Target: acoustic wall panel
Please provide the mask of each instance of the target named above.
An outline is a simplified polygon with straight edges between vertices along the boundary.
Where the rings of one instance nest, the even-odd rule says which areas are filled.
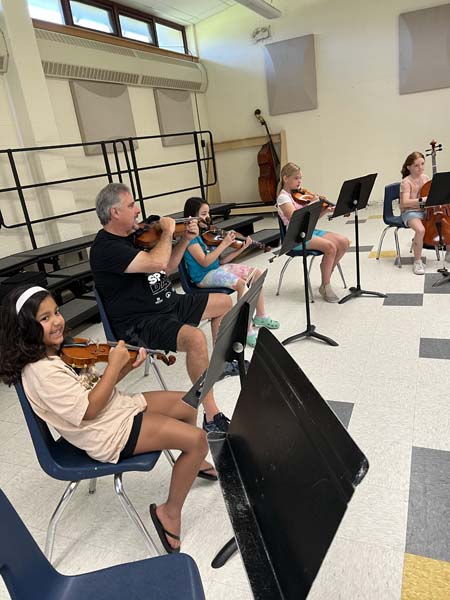
[[[159,125],[161,134],[180,133],[194,130],[195,126],[190,92],[181,90],[158,89],[154,89],[154,94]],[[185,136],[167,137],[162,138],[162,145],[166,147],[193,143],[193,137],[189,135]]]
[[[98,82],[69,80],[69,82],[80,132],[82,142],[89,142],[103,140],[110,140],[136,136],[136,132],[127,85]],[[84,147],[85,155],[97,155],[102,153],[100,145]],[[112,146],[108,144],[107,148],[108,152],[112,152]],[[134,142],[135,149],[138,143]],[[122,147],[118,146],[119,152]]]
[[[440,6],[399,14],[399,89],[401,95],[416,92],[450,87],[450,3]]]
[[[273,115],[310,110],[318,107],[317,92],[314,34],[268,44],[264,47],[265,67],[269,104],[269,114]]]

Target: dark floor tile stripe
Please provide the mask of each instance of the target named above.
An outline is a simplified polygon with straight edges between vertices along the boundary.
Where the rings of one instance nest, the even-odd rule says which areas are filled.
[[[426,273],[425,276],[424,289],[424,293],[433,294],[450,294],[450,282],[445,283],[442,285],[436,287],[432,287],[435,282],[442,281],[443,277],[440,273]]]
[[[373,245],[371,246],[360,246],[359,248],[360,252],[369,252],[373,249]],[[356,247],[354,246],[350,246],[347,252],[354,252],[356,251]]]
[[[352,412],[354,405],[353,403],[334,401],[328,401],[328,403],[336,415],[340,420],[345,427],[348,428]]]
[[[450,360],[450,339],[426,338],[420,338],[419,355],[420,358],[424,358],[443,359]]]
[[[412,452],[410,489],[409,498],[407,531],[405,552],[442,561],[450,561],[450,538],[447,525],[450,519],[450,452],[417,447],[413,447]]]
[[[423,306],[423,294],[405,294],[401,293],[397,294],[393,293],[389,293],[388,297],[384,299],[383,306]]]

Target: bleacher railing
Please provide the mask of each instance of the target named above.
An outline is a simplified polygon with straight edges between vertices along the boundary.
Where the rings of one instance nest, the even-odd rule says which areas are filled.
[[[0,150],[0,166],[3,179],[11,180],[11,185],[0,189],[0,228],[11,229],[26,227],[33,249],[38,247],[33,227],[38,224],[67,218],[95,211],[93,198],[92,208],[88,208],[31,218],[25,194],[30,190],[48,189],[67,184],[74,186],[82,182],[106,178],[108,182],[124,182],[128,184],[135,199],[139,203],[142,217],[146,219],[146,209],[145,202],[153,199],[196,190],[202,198],[206,198],[207,188],[217,183],[216,166],[212,134],[208,129],[188,132],[122,138],[122,139],[96,141],[92,142]],[[63,154],[65,150],[81,148],[85,151],[85,159],[89,160],[90,156],[86,150],[92,149],[96,146],[101,148],[102,165],[100,170],[89,175],[44,181],[35,181],[35,169],[29,168],[29,163],[33,153],[50,151]],[[142,160],[143,151],[139,153],[140,163],[135,147],[135,143],[166,138],[175,138],[180,136],[192,138],[191,147],[193,151],[192,158],[165,163],[144,164]],[[146,194],[141,175],[145,172],[179,166],[192,165],[192,174],[196,184],[158,193]],[[10,193],[15,194],[20,206],[23,219],[12,223],[7,223],[2,211],[2,203]],[[20,174],[18,164],[24,162],[26,175]]]

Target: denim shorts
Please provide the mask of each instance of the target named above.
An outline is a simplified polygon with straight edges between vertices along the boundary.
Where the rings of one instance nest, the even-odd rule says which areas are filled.
[[[402,219],[405,226],[408,227],[408,221],[414,218],[424,219],[425,217],[425,212],[420,210],[410,210],[401,214]]]
[[[315,237],[322,237],[326,235],[327,231],[318,229],[314,229],[311,239],[306,242],[306,248],[308,248],[310,241]],[[302,250],[302,244],[300,244],[293,249],[297,250]]]

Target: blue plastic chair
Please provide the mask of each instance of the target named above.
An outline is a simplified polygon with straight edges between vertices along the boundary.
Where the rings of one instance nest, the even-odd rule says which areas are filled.
[[[137,512],[123,490],[122,474],[126,472],[143,471],[152,471],[162,452],[153,452],[136,455],[120,461],[116,464],[99,462],[91,458],[83,451],[72,445],[61,437],[55,440],[52,435],[47,425],[33,410],[27,398],[21,380],[15,387],[30,434],[38,461],[43,470],[52,478],[70,482],[63,494],[50,520],[47,531],[45,554],[50,562],[51,560],[57,524],[80,482],[84,480],[90,480],[89,493],[95,493],[96,478],[110,475],[114,475],[114,488],[122,506],[142,534],[151,553],[159,554],[158,550]]]
[[[394,204],[395,202],[399,203],[400,195],[400,183],[396,182],[385,186],[383,209],[383,220],[386,226],[381,235],[377,252],[376,259],[379,260],[382,246],[386,233],[390,228],[394,228],[394,235],[396,250],[396,258],[394,264],[400,268],[402,267],[399,242],[398,239],[398,230],[407,228],[404,224],[401,216],[394,215]]]
[[[386,233],[390,228],[394,228],[394,236],[396,248],[396,256],[394,264],[400,268],[402,267],[399,243],[398,238],[398,229],[409,229],[404,223],[401,217],[394,215],[393,209],[395,201],[399,202],[400,196],[400,182],[396,182],[385,186],[384,202],[383,207],[383,220],[386,226],[381,235],[377,252],[376,259],[379,260],[382,246]],[[436,251],[436,255],[438,262],[440,259],[440,253],[438,248],[430,245],[424,244],[424,249],[433,249]],[[411,244],[410,253],[412,249],[412,245]]]
[[[100,292],[94,287],[94,293],[98,307],[101,321],[107,341],[117,342],[117,338],[110,323]],[[145,364],[144,376],[148,376],[149,368],[151,366],[157,380],[162,390],[167,391],[168,389],[154,358],[151,354],[148,354]],[[163,452],[172,467],[175,463],[175,459],[170,450],[164,450]]]
[[[280,274],[276,295],[279,295],[285,272],[291,260],[297,257],[302,257],[303,253],[301,249],[294,249],[286,254],[288,257],[284,264]],[[307,275],[309,291],[310,302],[314,304],[314,298],[310,278],[310,273],[315,257],[324,255],[322,251],[311,249],[306,250],[307,257],[311,258],[308,269]],[[278,219],[280,234],[280,242],[283,242],[286,232],[286,227],[278,214]],[[338,262],[337,267],[343,283],[344,288],[347,288],[346,282],[340,265]]]
[[[65,576],[56,571],[45,557],[4,493],[0,489],[0,573],[11,597],[16,600],[33,600],[37,599],[54,600],[122,600],[126,598],[137,600],[179,600],[205,600],[202,582],[196,565],[191,557],[185,554],[176,554],[161,556],[115,566],[84,574]]]
[[[187,268],[184,260],[181,260],[178,269],[180,280],[183,290],[187,294],[202,294],[219,293],[232,294],[235,290],[225,287],[205,288],[201,288],[194,284],[191,280],[189,276]]]

